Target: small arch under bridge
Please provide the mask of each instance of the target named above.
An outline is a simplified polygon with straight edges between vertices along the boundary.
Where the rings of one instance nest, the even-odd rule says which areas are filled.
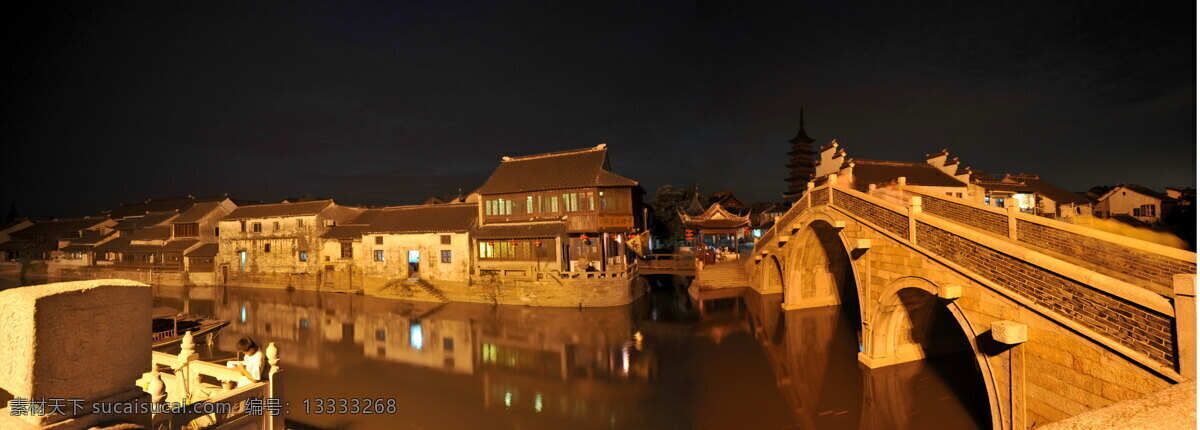
[[[782,293],[785,310],[854,303],[859,315],[860,362],[873,369],[966,349],[972,355],[987,392],[993,429],[1021,429],[1056,421],[1123,400],[1133,399],[1195,376],[1195,292],[1196,254],[1050,219],[987,206],[900,185],[865,193],[829,183],[811,189],[757,241],[753,256],[745,262],[751,286],[762,293]]]

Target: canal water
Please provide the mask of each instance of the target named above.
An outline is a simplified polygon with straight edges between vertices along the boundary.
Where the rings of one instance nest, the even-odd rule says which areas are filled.
[[[726,290],[698,301],[681,288],[665,281],[649,296],[629,306],[591,309],[420,303],[343,294],[228,287],[154,287],[156,305],[232,321],[211,346],[198,347],[203,359],[233,359],[236,341],[246,335],[261,343],[276,342],[287,378],[285,386],[290,422],[295,426],[350,429],[605,428],[817,429],[978,428],[991,426],[981,379],[969,355],[944,357],[872,370],[859,366],[853,320],[838,307],[782,312],[778,295],[761,296],[750,290]],[[368,399],[396,404],[395,413],[369,414],[320,413],[319,406],[345,399]]]

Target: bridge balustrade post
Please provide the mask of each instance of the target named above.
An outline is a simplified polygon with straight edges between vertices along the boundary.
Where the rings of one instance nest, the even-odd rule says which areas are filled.
[[[1016,214],[1019,209],[1015,206],[1007,206],[1008,230],[1008,237],[1013,240],[1017,240],[1017,218]]]
[[[1175,318],[1178,358],[1180,375],[1185,379],[1192,379],[1196,377],[1196,305],[1195,296],[1196,274],[1177,274],[1173,276]]]
[[[922,212],[922,198],[919,196],[912,196],[909,208],[908,220],[909,224],[909,236],[908,240],[913,244],[917,244],[916,235],[916,215]],[[903,177],[901,178],[901,186],[903,186]],[[903,196],[903,191],[901,191],[901,192]]]
[[[266,350],[266,355],[267,361],[270,366],[268,376],[268,398],[278,399],[280,405],[285,404],[283,392],[284,376],[279,365],[280,358],[274,342],[270,342]],[[281,412],[274,415],[266,414],[267,422],[265,427],[270,430],[285,430],[284,414]]]

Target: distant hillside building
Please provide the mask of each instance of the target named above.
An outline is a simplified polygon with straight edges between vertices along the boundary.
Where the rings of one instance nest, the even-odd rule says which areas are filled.
[[[807,183],[813,179],[814,173],[814,156],[812,144],[816,141],[807,134],[804,127],[803,109],[801,110],[798,131],[795,137],[789,140],[792,149],[788,152],[789,161],[786,166],[789,173],[785,180],[788,184],[787,190],[784,194],[785,198],[794,201],[799,199],[807,189]]]

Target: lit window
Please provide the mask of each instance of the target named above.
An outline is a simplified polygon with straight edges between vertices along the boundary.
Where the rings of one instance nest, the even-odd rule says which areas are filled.
[[[383,262],[384,260],[384,251],[382,250],[375,250],[374,253],[374,261],[379,262]]]
[[[300,262],[306,262],[308,257],[307,256],[307,252],[305,251],[299,251],[298,253],[298,257]]]
[[[441,262],[444,263],[451,263],[452,257],[452,252],[449,250],[442,250],[441,253]]]

